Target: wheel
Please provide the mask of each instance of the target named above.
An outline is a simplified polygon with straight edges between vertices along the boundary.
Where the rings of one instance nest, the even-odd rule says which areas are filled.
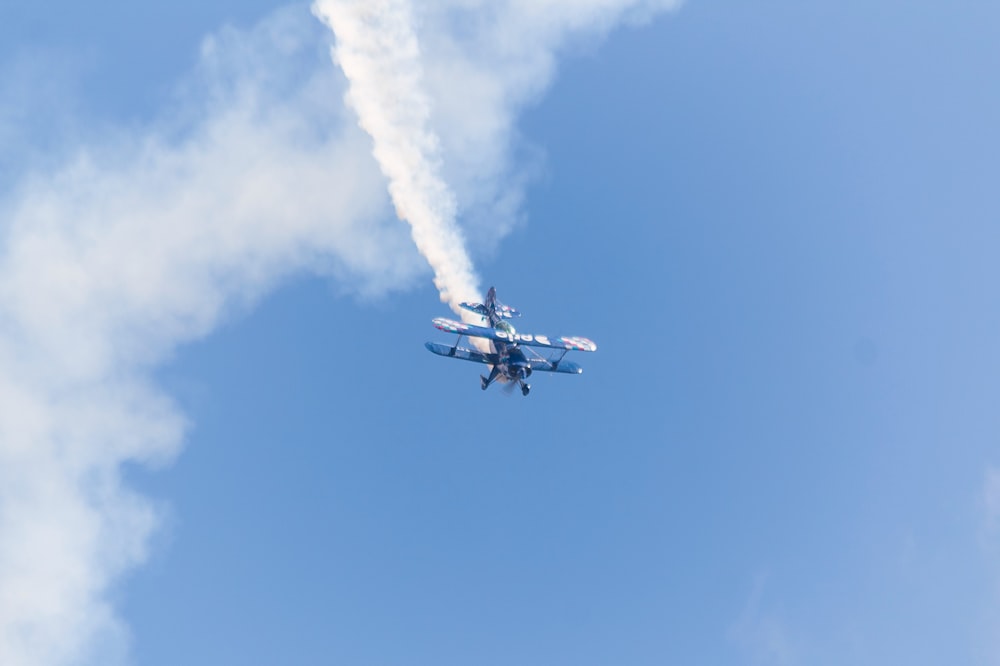
[[[523,396],[527,396],[529,394],[530,390],[530,385],[526,384],[525,383],[522,387],[522,394]]]

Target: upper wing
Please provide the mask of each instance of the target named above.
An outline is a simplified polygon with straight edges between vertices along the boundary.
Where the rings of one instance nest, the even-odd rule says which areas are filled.
[[[541,347],[571,350],[588,351],[596,351],[597,347],[595,343],[585,338],[579,337],[555,337],[518,333],[511,334],[502,330],[468,324],[444,318],[437,318],[433,320],[434,326],[440,330],[451,333],[485,338],[496,341]]]
[[[480,332],[492,331],[492,329],[456,321],[445,318],[435,318],[432,322],[435,327],[445,332],[463,335],[471,335],[475,337],[490,337],[482,333],[471,332],[474,331],[482,331]]]
[[[424,345],[432,352],[438,355],[492,365],[498,364],[498,360],[495,354],[484,354],[480,352],[460,347],[454,347],[437,343],[428,342]]]

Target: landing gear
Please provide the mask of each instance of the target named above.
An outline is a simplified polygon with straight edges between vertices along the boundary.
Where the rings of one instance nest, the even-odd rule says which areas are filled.
[[[523,396],[527,396],[529,394],[530,390],[530,385],[527,384],[522,382],[521,385],[521,391]]]
[[[499,366],[494,366],[491,371],[489,377],[480,376],[481,382],[481,387],[484,391],[500,376],[501,372]]]

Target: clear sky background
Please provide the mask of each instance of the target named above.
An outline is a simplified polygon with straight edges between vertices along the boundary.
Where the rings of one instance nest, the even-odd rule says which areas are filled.
[[[94,596],[118,617],[114,641],[97,629],[68,654],[44,654],[24,663],[451,665],[760,664],[1000,664],[1000,187],[1000,4],[985,2],[690,1],[641,25],[619,25],[604,39],[582,36],[559,50],[556,77],[516,114],[508,176],[527,182],[507,235],[491,232],[489,215],[467,228],[481,282],[524,313],[518,330],[590,337],[600,350],[573,358],[585,367],[582,377],[534,375],[530,398],[479,389],[478,366],[431,356],[422,343],[448,340],[429,320],[449,314],[384,197],[365,209],[386,243],[360,249],[333,239],[332,263],[301,261],[266,273],[232,271],[253,286],[165,341],[140,326],[116,344],[154,349],[127,356],[135,372],[171,399],[188,430],[164,456],[124,453],[109,468],[159,516],[139,552],[101,579]],[[121,136],[198,141],[193,109],[213,106],[213,86],[200,84],[206,35],[267,33],[279,4],[265,1],[145,4],[8,3],[0,7],[0,177],[6,266],[27,182],[51,182],[82,146],[133,146]],[[292,17],[312,71],[320,68],[331,36],[304,4],[282,12]],[[328,60],[330,81],[308,103],[347,117],[338,72]],[[16,644],[19,604],[3,597],[3,637]],[[300,209],[278,198],[266,223],[286,227]],[[0,528],[9,542],[21,503],[8,493]],[[235,48],[237,66],[256,73],[265,52]],[[262,159],[276,175],[292,160],[265,152]],[[302,69],[288,64],[266,73],[298,80]],[[75,320],[55,320],[68,340],[75,338]],[[28,345],[5,341],[0,359]],[[21,454],[6,446],[8,471]],[[241,161],[228,164],[239,187]],[[186,222],[211,227],[215,216]]]

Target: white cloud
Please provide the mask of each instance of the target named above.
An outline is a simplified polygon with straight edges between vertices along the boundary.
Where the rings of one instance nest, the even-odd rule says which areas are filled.
[[[981,537],[983,555],[987,564],[988,577],[992,577],[989,589],[985,622],[986,630],[982,645],[984,663],[1000,665],[1000,567],[997,563],[997,555],[1000,550],[1000,468],[989,466],[985,471],[981,498],[983,519]]]
[[[0,191],[7,189],[28,165],[51,164],[59,159],[58,147],[76,132],[80,110],[75,102],[83,67],[79,60],[52,49],[28,48],[17,51],[7,61],[0,61],[0,148]]]
[[[229,310],[244,307],[294,270],[326,271],[373,291],[399,286],[424,271],[401,226],[388,219],[384,181],[370,157],[368,141],[339,108],[343,85],[322,52],[322,29],[303,11],[279,13],[248,34],[227,30],[205,42],[201,80],[191,84],[187,103],[178,107],[189,122],[115,136],[106,146],[82,147],[71,161],[55,171],[26,178],[2,202],[0,272],[0,662],[6,666],[77,663],[89,656],[96,664],[122,657],[126,637],[106,598],[108,586],[119,574],[141,562],[158,516],[148,502],[122,486],[120,466],[124,461],[163,462],[176,455],[186,424],[169,399],[148,383],[146,372],[182,343],[207,334]]]
[[[985,513],[985,520],[987,531],[994,536],[1000,535],[1000,468],[989,467],[986,471],[983,492],[983,498]]]
[[[795,663],[795,652],[786,625],[776,612],[766,607],[764,597],[768,577],[761,575],[755,576],[752,590],[740,616],[730,628],[728,634],[729,638],[747,654],[753,663],[771,666],[784,666]]]

